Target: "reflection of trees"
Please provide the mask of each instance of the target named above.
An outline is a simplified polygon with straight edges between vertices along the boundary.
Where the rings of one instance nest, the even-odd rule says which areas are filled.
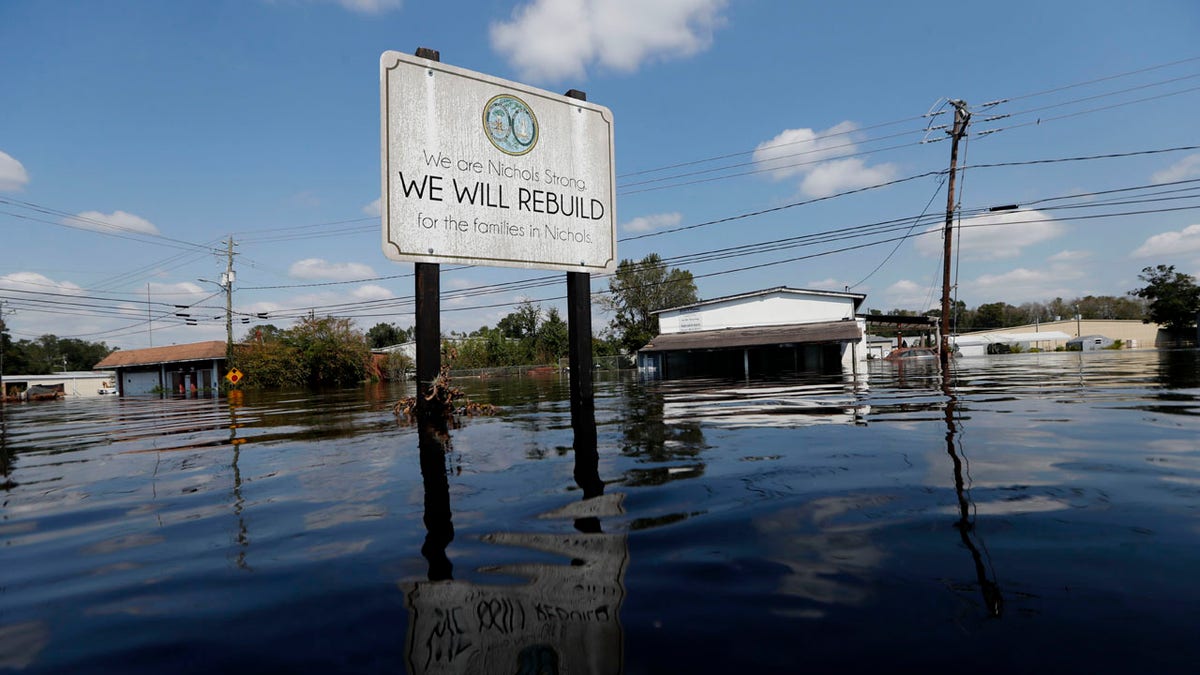
[[[623,399],[625,407],[622,413],[622,452],[626,455],[643,458],[647,461],[658,462],[694,457],[708,447],[699,422],[676,422],[668,423],[663,419],[664,396],[659,386],[631,383]]]
[[[1183,389],[1200,388],[1200,351],[1194,350],[1161,350],[1159,354],[1158,378],[1162,385],[1169,389]]]

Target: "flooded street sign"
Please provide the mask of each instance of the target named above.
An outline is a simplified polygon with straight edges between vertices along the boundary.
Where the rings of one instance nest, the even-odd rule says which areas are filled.
[[[616,263],[613,116],[603,106],[392,50],[381,55],[382,244],[385,255],[392,260],[426,263],[449,262],[583,272],[613,271]]]

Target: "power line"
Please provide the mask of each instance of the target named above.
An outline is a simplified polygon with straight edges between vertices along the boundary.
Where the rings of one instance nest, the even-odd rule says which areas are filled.
[[[1023,166],[1097,160],[1160,154],[1200,149],[1200,145],[1190,145],[1188,146],[1178,146],[1166,148],[1094,155],[1042,159],[972,165],[963,167],[973,169]]]
[[[977,106],[976,110],[992,107],[1003,103],[1035,97],[1097,83],[1121,78],[1192,62],[1200,60],[1200,56],[1196,56],[1125,72],[1052,88],[994,100],[986,102]]]

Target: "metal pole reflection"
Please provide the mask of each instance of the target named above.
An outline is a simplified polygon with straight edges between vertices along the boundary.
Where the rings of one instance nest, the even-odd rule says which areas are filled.
[[[954,391],[949,364],[943,366],[942,389],[947,399],[945,407],[946,441],[946,450],[952,461],[956,496],[958,504],[959,518],[955,525],[963,544],[970,552],[973,559],[976,575],[986,610],[990,616],[998,618],[1003,614],[1003,599],[998,583],[989,578],[980,549],[976,542],[975,524],[971,517],[973,506],[966,489],[964,479],[963,462],[958,453],[956,442],[958,428],[955,418],[957,407],[957,398]]]
[[[428,577],[429,581],[453,580],[453,566],[446,553],[447,548],[454,538],[448,479],[446,468],[446,456],[451,438],[444,422],[439,423],[431,416],[424,416],[418,426],[420,465],[424,489],[424,524],[426,528],[426,536],[421,552],[429,564]]]

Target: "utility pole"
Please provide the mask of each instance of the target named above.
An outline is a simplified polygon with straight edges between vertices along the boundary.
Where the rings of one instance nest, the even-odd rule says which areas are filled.
[[[226,369],[232,368],[233,364],[232,356],[233,352],[232,311],[232,285],[236,276],[233,269],[234,243],[232,236],[230,236],[227,245],[227,268],[221,279],[226,295],[226,330],[227,334],[226,355]]]
[[[949,100],[956,110],[953,128],[949,133],[952,141],[948,185],[948,192],[945,219],[944,236],[943,287],[941,302],[941,320],[940,324],[941,338],[939,353],[940,360],[944,373],[948,372],[950,353],[949,343],[950,329],[951,253],[954,215],[956,210],[955,193],[958,147],[960,139],[965,135],[971,115],[964,100]]]
[[[147,316],[148,320],[147,322],[148,330],[149,346],[153,348],[152,325],[150,290],[150,285],[148,282],[146,287],[147,295]]]
[[[4,336],[7,331],[7,325],[4,316],[13,312],[5,310],[6,300],[0,300],[0,406],[6,401],[7,393],[3,383],[4,365],[4,355],[5,351]]]

